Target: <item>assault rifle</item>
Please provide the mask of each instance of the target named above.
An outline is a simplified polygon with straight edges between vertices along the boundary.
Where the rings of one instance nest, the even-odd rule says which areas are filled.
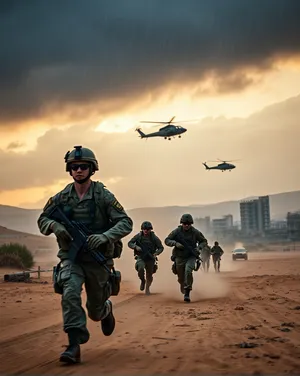
[[[181,233],[178,233],[175,238],[174,240],[175,240],[183,245],[184,248],[192,255],[196,258],[195,272],[196,271],[198,271],[201,265],[201,259],[199,253],[196,252],[196,244],[193,244],[193,245],[185,239],[184,238]]]
[[[150,260],[156,261],[156,259],[152,253],[151,250],[144,242],[144,244],[140,241],[138,240],[134,243],[142,249],[142,253],[141,254],[137,254],[145,261]]]
[[[69,220],[63,211],[59,206],[55,206],[49,213],[48,217],[64,225],[66,229],[72,237],[68,251],[68,257],[72,262],[76,262],[79,255],[83,252],[90,253],[97,263],[102,265],[109,273],[111,271],[106,264],[105,264],[107,260],[100,251],[90,250],[88,248],[88,242],[87,240],[89,235],[92,235],[92,233],[85,224],[74,220]]]
[[[60,207],[57,204],[49,213],[48,217],[64,225],[66,229],[72,237],[68,251],[68,259],[75,263],[79,256],[82,252],[89,253],[93,259],[105,269],[109,274],[109,280],[111,284],[112,290],[112,295],[118,295],[120,288],[121,277],[121,273],[112,267],[112,271],[106,264],[107,260],[104,256],[100,251],[92,250],[88,249],[88,236],[93,233],[88,229],[86,225],[80,222],[68,219],[68,218]],[[55,270],[55,274],[57,274],[59,270]]]

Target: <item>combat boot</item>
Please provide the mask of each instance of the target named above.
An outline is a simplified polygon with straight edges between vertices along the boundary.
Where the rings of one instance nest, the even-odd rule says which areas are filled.
[[[184,284],[180,284],[180,290],[183,295],[185,293]]]
[[[80,347],[78,344],[72,344],[74,345],[69,345],[66,349],[60,356],[60,362],[68,363],[69,364],[73,364],[80,363],[81,360]]]
[[[190,301],[190,289],[185,289],[184,296],[184,301],[189,303]]]
[[[144,291],[145,287],[145,279],[143,279],[142,281],[141,279],[140,290],[143,291]]]
[[[148,283],[146,283],[146,287],[145,292],[146,295],[150,295],[151,294],[150,291],[150,284]]]
[[[105,318],[101,320],[101,325],[102,331],[105,336],[110,336],[113,332],[115,328],[115,319],[113,313],[112,304],[110,300],[107,300],[106,303],[107,307],[108,305],[109,312]]]

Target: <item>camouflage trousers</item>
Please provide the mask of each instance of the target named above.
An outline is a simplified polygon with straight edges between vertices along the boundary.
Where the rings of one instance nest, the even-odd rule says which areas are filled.
[[[196,259],[195,257],[191,257],[187,259],[177,258],[175,260],[177,273],[178,281],[183,290],[184,289],[192,290],[193,280],[193,272],[195,267]]]
[[[145,261],[140,258],[138,258],[135,265],[135,268],[138,273],[139,278],[143,281],[147,280],[146,281],[148,286],[150,286],[152,284],[153,280],[153,276],[155,261],[153,260],[149,260]],[[145,276],[145,271],[146,273],[146,279]]]
[[[215,271],[220,271],[220,263],[221,255],[217,254],[213,254],[212,256],[213,258],[213,262]]]
[[[62,260],[57,278],[57,283],[61,289],[62,295],[61,303],[63,316],[63,325],[64,331],[70,335],[70,331],[74,333],[74,328],[78,339],[78,344],[86,343],[89,339],[89,332],[86,325],[87,323],[86,313],[82,305],[81,294],[84,283],[87,297],[86,306],[89,318],[94,321],[100,321],[108,315],[110,309],[106,303],[111,294],[111,286],[109,282],[109,273],[100,265],[92,261],[79,264],[74,264],[68,260]]]
[[[204,254],[201,253],[201,257],[202,261],[203,270],[208,272],[210,265],[210,255]]]

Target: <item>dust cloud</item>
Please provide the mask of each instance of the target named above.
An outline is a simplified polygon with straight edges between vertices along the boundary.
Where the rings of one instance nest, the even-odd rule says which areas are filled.
[[[199,271],[193,273],[194,278],[193,289],[191,293],[192,301],[199,301],[205,299],[215,299],[227,296],[230,290],[230,286],[228,280],[223,277],[222,273],[233,272],[241,268],[241,263],[232,261],[231,256],[231,249],[224,248],[225,253],[221,262],[221,273],[215,273],[212,260],[211,261],[209,273],[205,273],[201,267]],[[151,288],[151,292],[155,294],[161,294],[166,301],[182,301],[182,295],[180,291],[180,287],[177,281],[177,276],[173,274],[171,269],[172,263],[170,259],[172,248],[165,245],[163,241],[172,229],[167,229],[167,231],[157,231],[156,234],[161,240],[164,246],[164,251],[158,258],[158,271],[153,275],[154,279]],[[127,247],[128,241],[139,231],[137,230],[123,240],[124,247],[122,257],[115,261],[115,267],[122,272],[122,280],[130,283],[130,284],[137,294],[141,293],[139,288],[140,282],[135,267],[135,260],[133,256],[133,251]]]

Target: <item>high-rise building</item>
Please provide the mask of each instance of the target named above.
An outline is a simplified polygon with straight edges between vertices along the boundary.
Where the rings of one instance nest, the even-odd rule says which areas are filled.
[[[240,202],[241,229],[245,235],[263,235],[270,227],[270,213],[269,196],[262,196],[257,199],[245,201]]]
[[[287,221],[288,235],[291,240],[296,240],[300,239],[300,211],[296,212],[288,212],[287,215]]]

